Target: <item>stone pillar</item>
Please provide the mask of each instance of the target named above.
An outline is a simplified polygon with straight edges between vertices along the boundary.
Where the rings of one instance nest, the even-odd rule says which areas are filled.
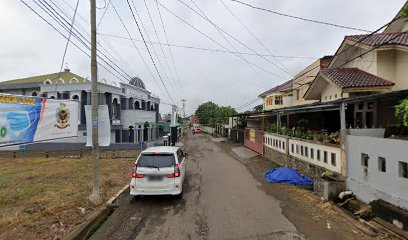
[[[91,105],[91,101],[92,97],[91,96],[91,92],[86,92],[87,97],[86,98],[87,100],[86,105]]]

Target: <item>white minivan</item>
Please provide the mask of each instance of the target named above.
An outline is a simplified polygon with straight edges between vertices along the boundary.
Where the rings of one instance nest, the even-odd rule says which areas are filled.
[[[142,195],[176,195],[181,196],[184,181],[186,173],[186,160],[187,154],[183,153],[180,147],[164,146],[159,147],[154,147],[148,148],[141,153],[135,163],[132,173],[132,179],[130,185],[130,194],[135,196]]]

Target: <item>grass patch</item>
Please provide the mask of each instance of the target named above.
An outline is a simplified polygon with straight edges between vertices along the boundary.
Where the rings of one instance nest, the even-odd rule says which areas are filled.
[[[0,239],[53,239],[62,238],[77,225],[84,221],[89,214],[98,207],[93,205],[88,199],[92,191],[93,160],[89,158],[76,159],[66,158],[35,158],[7,159],[9,158],[0,158]],[[116,159],[100,159],[100,184],[104,200],[102,204],[130,181],[130,172],[134,159]],[[85,208],[85,213],[81,212],[81,208]]]

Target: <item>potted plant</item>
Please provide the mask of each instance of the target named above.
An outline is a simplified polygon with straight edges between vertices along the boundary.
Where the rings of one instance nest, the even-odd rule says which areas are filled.
[[[312,140],[313,138],[313,132],[311,130],[307,130],[309,131],[306,131],[305,138],[306,139],[308,140]]]
[[[320,132],[316,131],[314,133],[313,131],[313,136],[312,137],[314,141],[318,141],[321,142],[323,138],[322,139],[322,134]]]
[[[332,138],[328,133],[323,133],[322,138],[322,139],[324,143],[328,143],[332,142],[333,139]]]
[[[338,131],[331,133],[330,136],[336,144],[340,144],[340,132]]]
[[[267,126],[266,130],[267,132],[276,133],[277,131],[277,125],[275,124],[269,124],[271,125]]]
[[[279,134],[283,135],[287,135],[287,128],[285,127],[281,127],[279,130]]]

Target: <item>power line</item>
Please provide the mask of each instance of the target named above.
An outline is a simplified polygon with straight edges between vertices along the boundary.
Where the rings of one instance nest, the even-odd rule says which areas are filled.
[[[194,5],[201,13],[202,15],[199,14],[193,9],[189,6],[183,2],[179,0],[179,1],[190,9],[192,10],[198,15],[211,23],[217,31],[228,44],[232,47],[235,52],[239,52],[238,51],[232,43],[225,37],[223,33],[217,25],[212,22],[198,6],[193,0],[190,1],[194,4]],[[249,61],[240,54],[238,53],[239,54],[235,54],[238,56],[248,64],[254,71],[254,72],[258,74],[258,73],[255,69],[252,62]]]
[[[36,1],[35,3],[52,18],[63,28],[68,31],[69,31],[69,27],[70,23],[53,8],[47,1],[44,0],[39,2],[42,6],[40,6]],[[107,61],[104,59],[99,55],[98,57],[108,65],[111,66],[111,64],[115,66],[115,68],[113,66],[112,69],[125,79],[132,77],[128,74],[113,61],[108,57],[105,54],[105,53],[100,50],[97,51],[101,54],[101,55],[107,59]],[[72,33],[76,39],[82,43],[89,51],[91,46],[87,45],[91,42],[85,37],[73,26],[72,25],[73,30],[79,34],[79,37],[76,33]],[[116,69],[117,68],[122,72],[120,72]],[[109,65],[107,62],[108,60],[110,63]],[[42,8],[43,5],[46,9]],[[84,42],[85,39],[87,43]]]
[[[165,61],[168,71],[169,69],[170,75],[170,79],[169,77],[166,73],[162,64],[159,58],[158,59],[159,63],[162,67],[165,74],[171,85],[173,84],[171,81],[172,79],[174,83],[173,91],[181,97],[182,96],[181,89],[177,84],[177,83],[172,72],[168,63],[167,58],[164,52],[162,45],[159,45],[160,48],[164,58],[164,63]],[[143,0],[151,23],[156,37],[158,42],[160,42],[160,37],[159,39],[158,33],[155,26],[153,19],[150,13],[150,11],[146,2],[146,0]],[[136,13],[139,17],[142,27],[144,28],[141,17],[139,15],[134,4],[133,0],[132,1],[132,3]],[[151,41],[150,37],[148,35],[147,31],[145,30],[146,36],[147,36],[149,41]],[[157,54],[157,52],[155,50],[153,44],[152,47],[153,48],[155,53]]]
[[[97,26],[97,30],[99,27],[99,26],[102,22],[108,9],[110,4],[111,4],[111,0],[109,0],[108,4],[106,5],[104,11],[101,17]],[[106,2],[104,3],[106,4]]]
[[[169,89],[170,89],[175,93],[173,94],[179,95],[178,98],[180,98],[181,97],[177,91],[177,90],[171,81],[165,70],[161,61],[158,57],[157,59],[158,61],[158,65],[161,67],[164,74],[164,76],[170,83]],[[149,41],[151,41],[150,37],[146,28],[144,24],[140,15],[139,16],[139,11],[137,11],[136,7],[134,4],[133,0],[132,0],[132,4],[137,17],[138,17],[141,28],[142,29],[143,29],[148,40]],[[157,56],[159,56],[156,51],[156,48],[152,45],[153,54]],[[142,39],[144,39],[143,37]],[[158,67],[157,69],[159,69]],[[157,68],[157,65],[156,66]]]
[[[66,36],[58,29],[53,25],[46,19],[41,15],[33,8],[29,5],[23,0],[19,0],[36,15],[42,20],[45,22],[52,28],[62,36],[66,39],[68,39],[68,37]],[[90,55],[75,43],[71,40],[70,41],[75,47],[86,55],[90,58]],[[116,74],[110,71],[107,67],[102,64],[98,63],[101,67],[102,67],[107,71],[117,78],[120,79]]]
[[[258,56],[259,55],[255,54],[247,52],[241,52],[222,50],[223,49],[206,48],[193,46],[181,45],[173,44],[158,42],[148,42],[151,44],[161,45],[171,47],[189,49],[196,50],[213,52],[217,52],[233,54],[237,54],[254,56]],[[298,59],[318,59],[318,57],[300,56],[295,56],[277,55],[273,55],[277,58]],[[131,40],[141,42],[143,41],[139,39],[132,39],[125,37],[111,34],[101,33],[97,33],[100,35],[108,36],[114,38],[122,39],[127,40]],[[258,54],[262,56],[268,57],[272,57],[272,55],[268,54]]]
[[[336,52],[332,57],[332,58],[331,62],[337,56],[338,56],[347,51],[353,47],[354,47],[365,40],[372,36],[376,33],[378,32],[400,18],[399,16],[388,23],[382,26],[369,34],[368,34],[350,46],[340,52]],[[316,66],[312,68],[300,75],[295,77],[293,80],[295,81],[297,79],[314,70],[321,66],[319,65]],[[293,88],[293,90],[294,90],[298,89],[304,85],[308,85],[310,83],[300,84],[297,88]],[[347,61],[346,63],[348,63]]]
[[[119,60],[118,61],[125,65],[133,76],[136,76],[135,72],[132,67],[128,64],[110,43],[105,39],[106,38],[98,33],[97,33],[100,38],[101,39],[106,43],[108,48],[116,55]],[[65,11],[61,9],[64,8],[55,2],[51,2],[67,17],[69,17],[65,12]],[[90,35],[88,31],[84,29],[81,24],[78,23],[78,28],[82,31],[90,38]],[[108,55],[115,60],[115,57],[106,50],[100,42],[98,42],[98,46],[99,45],[101,49],[105,50]],[[77,15],[86,25],[90,27],[89,22],[86,20],[78,13]],[[73,7],[68,4],[65,0],[61,0],[72,10],[73,10]],[[110,0],[108,6],[111,2],[111,0]],[[106,7],[105,10],[107,9]]]
[[[221,31],[234,40],[252,52],[260,57],[266,61],[270,63],[282,71],[290,75],[291,76],[293,76],[294,75],[290,73],[284,69],[268,59],[262,56],[244,43],[237,38],[232,35],[216,24],[207,17],[195,3],[193,0],[191,0],[196,7],[202,14],[199,13],[191,7],[185,3],[181,0],[177,0],[202,18],[207,21],[215,27],[219,32]],[[235,49],[229,41],[222,35],[225,40]],[[243,60],[247,61],[246,59]],[[273,75],[277,76],[274,74],[273,74]]]
[[[136,19],[130,4],[129,1],[130,0],[127,0],[128,5],[130,10],[131,10],[133,18],[136,24],[140,34],[142,38],[146,48],[148,51],[150,57],[152,61],[158,75],[166,91],[166,92],[170,99],[173,103],[175,105],[174,101],[169,93],[167,88],[162,78],[154,60],[151,54],[146,42],[142,33],[139,25]]]
[[[342,25],[332,23],[321,21],[310,19],[305,18],[297,16],[287,14],[260,7],[255,6],[248,3],[243,2],[238,0],[229,0],[254,9],[265,11],[274,14],[279,15],[285,17],[291,18],[308,22],[319,24],[326,25],[339,28],[351,30],[366,32],[371,32],[371,31],[353,27],[350,27]]]
[[[146,61],[134,42],[128,29],[124,23],[124,22],[120,16],[113,3],[112,2],[112,7],[121,23],[127,33],[129,37],[132,42],[133,46],[136,50],[141,59],[149,73],[152,78],[156,84],[159,90],[162,92],[163,96],[165,96],[164,92],[163,91],[158,82],[154,76]]]
[[[183,89],[181,84],[180,79],[176,66],[174,62],[174,57],[170,47],[168,46],[169,51],[173,65],[176,75],[178,83],[181,89]],[[160,19],[163,30],[167,44],[169,44],[169,42],[166,30],[164,24],[164,23],[159,6],[157,2],[156,3],[156,4]]]
[[[170,10],[162,4],[157,1],[159,0],[153,0],[155,1],[163,8],[181,21],[198,32],[205,37],[219,46],[229,51],[229,49],[225,47],[212,38],[207,35],[182,18]],[[289,80],[267,70],[257,65],[253,64],[256,67],[268,73],[273,76],[286,80]],[[242,59],[240,55],[234,54],[237,56]]]
[[[77,1],[74,13],[71,24],[71,26],[68,37],[67,42],[65,46],[65,47],[63,55],[59,72],[58,79],[60,78],[64,62],[70,40],[72,33],[73,26],[75,21],[75,19],[77,12],[79,4],[79,0],[77,0]]]
[[[250,30],[241,20],[223,1],[224,0],[219,0],[222,4],[231,14],[246,30],[268,53],[269,51],[269,53],[289,74],[293,76],[293,74],[291,74],[288,68],[278,60],[276,56],[260,41],[258,37],[255,36]]]
[[[69,22],[53,9],[48,3],[44,1],[44,3],[40,1],[39,3],[35,2],[36,5],[38,6],[54,20],[65,30],[69,32],[70,31],[67,25],[69,25]],[[81,36],[82,37],[79,37],[76,33],[72,32],[72,35],[80,42],[90,51],[90,47],[80,38],[84,38],[76,29],[77,28],[73,27],[73,30],[78,32]],[[114,71],[118,73],[120,76],[124,77],[118,70],[111,65],[104,59],[100,56],[99,57],[100,59]],[[113,76],[118,77],[116,78],[121,79],[115,74],[113,74]],[[47,22],[48,23],[52,26],[53,26],[51,23]],[[61,20],[62,17],[64,21]],[[109,72],[112,74],[112,72],[108,71]],[[87,55],[90,57],[88,53]]]

